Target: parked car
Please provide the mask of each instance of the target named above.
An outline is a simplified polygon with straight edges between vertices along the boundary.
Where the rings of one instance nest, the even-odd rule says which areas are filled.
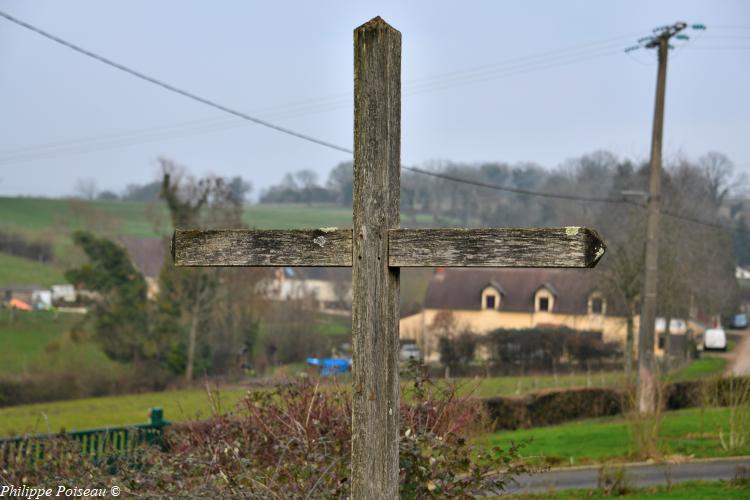
[[[417,345],[412,343],[408,343],[401,346],[399,353],[399,360],[402,362],[407,362],[411,360],[422,361],[422,356],[421,351]]]
[[[735,329],[744,329],[748,327],[748,317],[746,313],[741,313],[734,316],[731,322],[731,327]]]
[[[721,350],[725,351],[727,348],[727,339],[726,334],[723,328],[710,328],[705,331],[704,336],[704,350]]]
[[[670,334],[674,334],[681,335],[686,333],[688,327],[687,322],[683,319],[675,318],[671,318],[669,324],[670,330]],[[655,321],[655,330],[657,333],[661,333],[665,332],[666,328],[666,319],[662,317],[658,317]]]

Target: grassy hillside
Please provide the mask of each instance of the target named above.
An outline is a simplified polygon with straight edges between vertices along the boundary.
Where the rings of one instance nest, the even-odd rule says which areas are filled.
[[[76,253],[69,236],[75,230],[85,228],[110,237],[126,236],[146,238],[166,235],[172,230],[167,211],[163,203],[100,201],[87,201],[63,199],[19,198],[0,197],[0,229],[21,234],[30,239],[53,243],[56,259],[65,266],[74,265],[82,258]],[[310,228],[328,226],[351,227],[351,211],[347,208],[328,205],[265,205],[247,207],[242,218],[248,225],[260,228]],[[4,281],[0,275],[0,282]]]
[[[84,365],[87,369],[111,373],[121,369],[120,365],[108,359],[95,342],[84,339],[77,339],[69,333],[72,326],[81,319],[81,315],[69,314],[57,314],[50,312],[17,312],[11,317],[9,311],[0,310],[0,377],[7,376],[11,377],[44,373],[62,373]]]
[[[63,199],[19,198],[0,197],[0,227],[39,237],[55,238],[62,232],[85,227],[94,230],[139,237],[156,237],[171,231],[165,206],[161,203],[67,200]],[[245,208],[243,219],[247,224],[260,228],[309,228],[325,226],[351,227],[351,209],[328,205],[260,205]],[[155,229],[155,223],[161,226],[159,230]]]
[[[49,286],[54,284],[65,283],[62,269],[55,264],[41,263],[18,257],[11,255],[0,253],[0,284],[32,284],[44,286]]]
[[[64,281],[62,274],[64,270],[81,264],[85,257],[72,243],[70,234],[77,229],[85,228],[112,238],[123,236],[155,238],[167,235],[172,229],[165,206],[161,203],[97,201],[88,202],[80,200],[0,197],[0,230],[22,234],[32,240],[51,242],[55,253],[55,265],[41,265],[35,262],[0,254],[0,283],[29,283],[47,285]],[[278,228],[352,227],[351,208],[329,205],[257,205],[244,208],[243,221],[250,226],[263,229]],[[421,300],[432,272],[421,269],[403,271],[403,296],[417,297],[417,301]],[[429,216],[419,216],[414,222],[402,215],[405,226],[427,225],[431,222]],[[414,299],[408,299],[404,302],[414,305]]]
[[[89,201],[66,199],[27,198],[0,197],[0,228],[21,233],[33,238],[52,240],[63,237],[72,231],[84,227],[100,233],[144,237],[156,237],[170,233],[171,227],[166,209],[162,202],[147,203],[143,202]],[[284,229],[293,228],[340,227],[344,228],[352,226],[351,208],[333,205],[296,205],[257,205],[245,207],[243,221],[251,226],[263,229],[274,228]],[[430,224],[430,216],[421,215],[416,217],[416,225]],[[405,226],[413,226],[412,220],[402,216]]]

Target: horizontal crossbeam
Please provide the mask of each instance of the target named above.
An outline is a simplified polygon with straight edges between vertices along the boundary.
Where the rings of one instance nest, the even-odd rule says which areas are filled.
[[[193,230],[177,229],[174,233],[172,244],[172,252],[175,265],[181,266],[283,266],[348,267],[352,265],[352,229],[323,228],[311,230]]]
[[[514,228],[484,229],[392,229],[389,234],[389,266],[398,267],[512,267],[583,268],[594,267],[605,251],[605,246],[595,231],[586,228],[569,227],[536,229]]]
[[[594,267],[603,254],[606,247],[595,232],[583,227],[533,229],[509,228],[491,229],[389,229],[388,264],[392,267],[540,267],[573,268]],[[172,249],[175,264],[179,266],[286,266],[347,267],[352,265],[352,229],[323,229],[310,230],[175,230]]]

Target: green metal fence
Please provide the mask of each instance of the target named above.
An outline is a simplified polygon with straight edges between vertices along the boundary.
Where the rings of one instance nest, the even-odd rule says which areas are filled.
[[[164,429],[171,424],[164,417],[162,408],[151,408],[149,413],[150,419],[149,423],[115,427],[89,429],[65,433],[51,434],[41,434],[9,438],[0,438],[0,466],[21,462],[43,460],[50,454],[72,444],[76,450],[79,445],[82,455],[90,457],[94,460],[99,460],[103,456],[115,454],[126,454],[146,445],[158,446],[165,450]]]

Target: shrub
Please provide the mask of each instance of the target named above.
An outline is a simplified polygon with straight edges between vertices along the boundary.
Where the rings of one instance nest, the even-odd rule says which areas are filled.
[[[478,337],[469,330],[465,330],[455,337],[450,337],[444,336],[439,338],[439,350],[441,363],[445,366],[450,368],[450,373],[454,375],[458,375],[462,373],[462,369],[470,364],[474,359]]]
[[[500,397],[484,399],[485,404],[496,429],[513,429],[557,424],[572,420],[616,415],[623,412],[624,393],[615,389],[607,388],[581,388],[577,389],[544,391],[539,393],[530,394],[520,398]]]
[[[6,253],[32,260],[40,262],[49,262],[53,260],[53,251],[52,246],[49,242],[33,241],[28,241],[22,235],[0,231],[0,252]]]
[[[621,496],[629,494],[633,491],[633,482],[627,470],[623,466],[613,467],[609,467],[605,465],[600,468],[598,474],[598,487],[605,496]]]
[[[137,460],[119,460],[113,469],[111,459],[102,460],[99,467],[77,453],[66,452],[64,458],[18,464],[2,472],[7,482],[45,485],[51,481],[71,483],[111,482],[138,496],[182,497],[341,498],[349,495],[349,474],[351,443],[351,402],[349,388],[333,384],[320,385],[317,381],[304,378],[271,389],[251,392],[232,414],[217,415],[206,421],[173,426],[167,433],[168,452],[155,448],[145,450]],[[507,450],[487,449],[470,444],[469,438],[486,427],[485,410],[478,400],[457,396],[455,388],[434,385],[419,372],[401,407],[400,464],[400,496],[404,498],[468,498],[479,492],[500,494],[516,475],[529,470],[519,458],[519,445],[511,444]]]
[[[119,372],[105,372],[84,366],[76,370],[69,370],[65,372],[0,378],[0,407],[51,401],[150,391],[159,391],[165,389],[170,379],[169,374],[155,365],[141,364]]]
[[[609,343],[605,344],[601,340],[601,332],[572,330],[568,328],[549,329],[537,328],[528,329],[498,329],[491,332],[483,339],[484,344],[488,347],[494,363],[502,367],[507,367],[515,364],[527,368],[541,368],[554,370],[566,352],[569,359],[575,359],[584,367],[590,360],[597,360],[601,363],[602,359],[615,357],[619,354],[614,344]]]

